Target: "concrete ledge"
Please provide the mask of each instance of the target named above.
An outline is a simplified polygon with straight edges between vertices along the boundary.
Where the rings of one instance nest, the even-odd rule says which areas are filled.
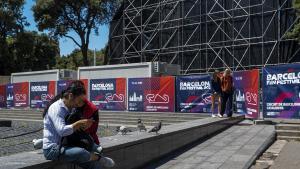
[[[274,125],[273,121],[269,120],[254,120],[254,124],[257,125]]]
[[[10,120],[0,120],[0,127],[11,127],[12,125],[12,121]]]
[[[268,126],[261,131],[261,135],[264,136],[268,136],[265,139],[265,140],[257,138],[257,139],[252,141],[254,142],[255,141],[260,143],[257,145],[260,145],[252,156],[248,161],[243,168],[244,169],[249,169],[260,156],[273,144],[276,139],[276,133],[273,126]]]
[[[157,159],[196,141],[207,138],[207,137],[223,130],[243,120],[245,116],[237,116],[230,118],[225,118],[221,119],[217,118],[207,118],[166,126],[163,127],[159,135],[142,132],[134,132],[124,136],[120,135],[109,137],[101,138],[101,142],[106,156],[112,157],[116,163],[115,169],[124,169],[139,168],[145,166],[150,162]],[[1,164],[0,169],[30,168],[33,169],[62,169],[68,167],[73,167],[68,164],[46,161],[40,151],[31,152],[23,153],[0,158],[0,162]]]

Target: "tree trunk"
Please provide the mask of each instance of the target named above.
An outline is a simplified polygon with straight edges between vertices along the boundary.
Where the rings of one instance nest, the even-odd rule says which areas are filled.
[[[87,45],[83,44],[85,45],[82,45],[81,51],[82,53],[84,66],[89,66],[88,57],[88,50]]]

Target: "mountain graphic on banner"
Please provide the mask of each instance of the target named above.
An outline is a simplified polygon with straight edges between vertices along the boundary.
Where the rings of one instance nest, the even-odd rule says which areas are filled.
[[[245,102],[245,98],[244,93],[243,93],[239,90],[236,96],[236,101],[243,102]]]

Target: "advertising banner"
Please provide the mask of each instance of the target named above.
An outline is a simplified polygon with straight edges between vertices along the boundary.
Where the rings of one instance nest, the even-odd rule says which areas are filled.
[[[7,84],[6,87],[6,104],[7,108],[11,108],[14,107],[14,95],[13,91],[14,85],[12,84]]]
[[[237,72],[233,72],[234,85],[235,89],[236,107],[237,113],[246,115],[246,117],[251,118],[257,119],[259,116],[259,101],[260,103],[259,94],[259,70],[255,69],[256,70],[243,71]]]
[[[263,112],[264,118],[283,118],[296,119],[300,119],[300,64],[288,64],[286,65],[270,66],[263,68]]]
[[[80,79],[80,82],[81,80],[84,84],[85,89],[87,93],[88,96],[88,85],[89,85],[88,81],[89,83],[88,79]]]
[[[101,110],[119,110],[123,111],[126,110],[126,79],[124,78],[118,78],[116,79],[91,79],[90,82],[90,101],[91,101]]]
[[[13,97],[14,107],[28,107],[29,101],[29,95],[28,97],[29,91],[29,82],[23,82],[21,83],[14,83],[13,86]]]
[[[211,112],[211,86],[210,81],[211,77],[208,75],[198,75],[196,76],[178,76],[176,79],[176,91],[177,107],[177,111],[182,112],[203,113]]]
[[[73,80],[61,80],[57,81],[57,92],[55,93],[59,94],[69,86],[72,81]]]
[[[54,98],[55,94],[55,81],[50,81],[46,82],[31,82],[30,85],[30,107],[33,108],[46,108],[50,101]]]
[[[128,79],[128,111],[136,111],[159,112],[174,112],[175,106],[175,77],[163,77],[141,78],[132,78]]]
[[[6,85],[0,85],[0,108],[6,108]]]

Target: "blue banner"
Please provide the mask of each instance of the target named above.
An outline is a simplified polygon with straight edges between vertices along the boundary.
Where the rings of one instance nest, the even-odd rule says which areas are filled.
[[[115,79],[91,79],[90,82],[90,101],[94,103],[99,109],[100,110],[116,110],[121,111],[126,110],[126,79],[124,78],[119,78]]]
[[[13,86],[14,88],[13,84],[7,84],[6,87],[6,104],[7,108],[11,108],[14,107],[14,99],[13,96],[14,98]]]
[[[204,113],[211,112],[211,86],[210,82],[211,78],[209,75],[202,75],[198,76],[178,76],[176,79],[176,89],[177,107],[177,111],[182,112],[191,112],[196,113],[194,112]]]
[[[61,80],[57,81],[57,92],[55,93],[59,94],[64,90],[71,84],[72,80]]]
[[[33,108],[45,108],[54,97],[55,93],[55,81],[51,81],[49,82],[31,82],[30,85],[30,107]]]
[[[263,114],[265,118],[283,118],[296,119],[300,119],[300,64],[288,64],[286,65],[270,66],[263,68]]]

